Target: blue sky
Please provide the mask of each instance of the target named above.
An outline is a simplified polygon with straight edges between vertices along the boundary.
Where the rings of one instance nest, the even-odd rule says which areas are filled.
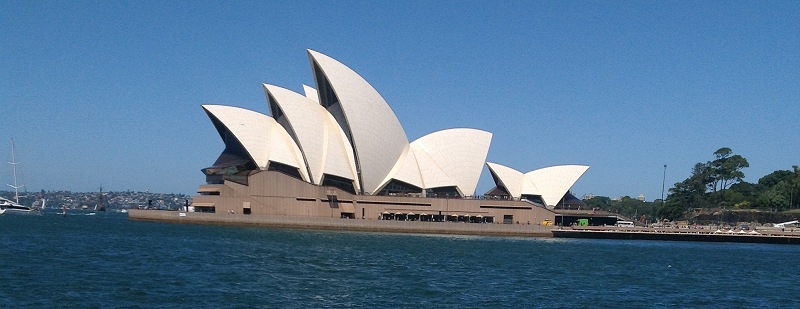
[[[191,194],[205,181],[200,169],[212,164],[224,145],[199,105],[208,103],[232,105],[268,113],[261,83],[271,83],[301,92],[301,84],[314,85],[305,49],[313,49],[334,57],[362,75],[386,98],[412,140],[431,132],[452,127],[481,128],[494,134],[487,160],[525,171],[558,164],[584,164],[592,166],[573,188],[576,195],[633,196],[643,193],[649,201],[660,196],[665,163],[667,188],[689,176],[693,164],[711,160],[713,151],[726,146],[749,160],[745,181],[753,182],[772,171],[800,164],[800,1],[209,1],[0,1],[0,137],[3,162],[10,159],[9,137],[15,138],[27,189],[94,191],[101,185],[107,190],[128,190]],[[485,168],[477,192],[482,193],[494,186]],[[10,183],[10,168],[6,167],[1,178]]]

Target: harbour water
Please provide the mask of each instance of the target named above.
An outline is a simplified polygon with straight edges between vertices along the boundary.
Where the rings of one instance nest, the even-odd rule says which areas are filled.
[[[683,308],[759,307],[800,308],[800,276],[796,268],[800,259],[800,246],[759,244],[455,236],[285,230],[258,228],[187,225],[129,221],[124,214],[102,213],[92,216],[75,213],[67,216],[48,214],[41,216],[0,216],[0,308],[56,307],[255,307],[310,308],[330,307],[379,308],[551,307],[562,308],[676,307]]]

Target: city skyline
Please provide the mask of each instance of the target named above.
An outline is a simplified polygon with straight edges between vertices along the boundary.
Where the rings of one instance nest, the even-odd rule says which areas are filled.
[[[527,171],[560,164],[579,164],[592,166],[573,187],[573,194],[616,197],[645,195],[648,202],[661,197],[662,179],[667,188],[689,176],[694,163],[712,160],[714,151],[725,146],[749,160],[745,181],[754,182],[768,173],[800,164],[800,124],[795,120],[800,110],[800,23],[796,20],[800,7],[797,2],[680,3],[676,2],[558,3],[420,2],[398,3],[253,2],[131,3],[61,3],[0,1],[0,37],[5,45],[0,50],[2,101],[0,154],[3,162],[12,160],[9,139],[14,137],[27,191],[52,190],[92,191],[101,185],[116,192],[127,190],[192,194],[205,179],[200,170],[211,165],[224,146],[203,112],[201,104],[226,104],[269,114],[261,83],[273,83],[302,93],[301,84],[314,86],[304,51],[309,48],[337,57],[368,80],[390,105],[412,140],[434,131],[455,127],[480,128],[494,134],[486,161],[506,163],[514,169]],[[476,193],[483,194],[494,185],[485,166]],[[5,167],[0,178],[10,182],[10,167]]]

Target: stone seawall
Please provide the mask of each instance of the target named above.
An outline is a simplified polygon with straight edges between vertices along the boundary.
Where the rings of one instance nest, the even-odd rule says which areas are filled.
[[[552,237],[552,227],[538,225],[516,224],[491,224],[471,223],[437,222],[405,221],[358,219],[346,219],[319,217],[271,216],[260,216],[236,214],[199,213],[189,212],[146,210],[137,210],[131,209],[128,214],[130,220],[193,224],[254,226],[280,228],[322,230],[359,231],[376,232],[467,235],[500,236],[542,237]]]
[[[788,233],[776,234],[728,234],[694,230],[683,230],[675,229],[663,230],[641,229],[632,229],[622,230],[612,227],[608,228],[555,229],[551,231],[554,238],[581,238],[604,239],[637,240],[685,241],[714,242],[762,243],[779,244],[800,244],[800,237]]]

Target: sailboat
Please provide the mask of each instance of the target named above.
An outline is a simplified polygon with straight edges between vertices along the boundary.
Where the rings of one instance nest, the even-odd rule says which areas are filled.
[[[0,214],[6,214],[4,213],[13,214],[40,214],[42,213],[29,206],[22,205],[17,202],[4,198],[0,197]]]
[[[95,207],[94,210],[97,211],[105,212],[106,211],[106,207],[104,202],[103,193],[102,189],[103,190],[102,186],[99,188],[98,203]]]
[[[7,163],[12,165],[13,169],[14,181],[13,185],[9,184],[7,185],[15,189],[14,201],[1,197],[0,198],[0,210],[2,210],[2,214],[36,214],[38,215],[42,213],[36,209],[32,207],[19,204],[19,188],[23,187],[22,185],[18,185],[17,180],[17,166],[20,162],[16,162],[16,153],[15,146],[13,138],[11,139],[12,157],[12,161]]]

